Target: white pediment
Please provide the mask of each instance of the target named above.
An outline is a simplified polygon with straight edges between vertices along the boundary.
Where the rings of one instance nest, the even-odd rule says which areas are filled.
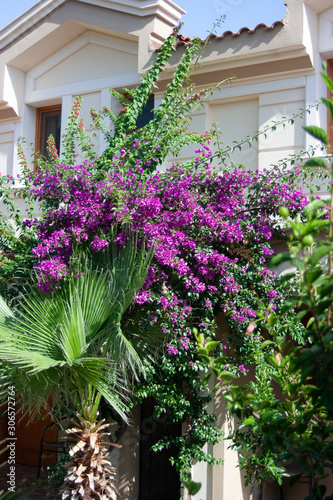
[[[42,95],[43,91],[54,89],[62,89],[62,93],[68,93],[64,90],[77,88],[91,90],[102,87],[115,86],[118,81],[127,81],[138,80],[138,43],[93,32],[87,32],[51,56],[27,73],[27,90],[26,97],[28,101],[35,100],[37,95]]]
[[[55,82],[62,84],[91,79],[93,74],[95,79],[105,77],[108,75],[129,73],[137,71],[137,62],[138,48],[137,43],[128,40],[118,39],[97,33],[87,32],[44,61],[28,73],[28,76],[34,79],[36,83],[35,88],[43,88],[52,86]]]

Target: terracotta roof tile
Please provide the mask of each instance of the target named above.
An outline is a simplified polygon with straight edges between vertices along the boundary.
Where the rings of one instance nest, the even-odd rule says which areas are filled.
[[[229,36],[233,37],[237,37],[244,33],[252,34],[256,32],[263,27],[267,31],[272,31],[277,25],[283,26],[286,24],[282,21],[276,21],[270,26],[265,25],[267,24],[261,23],[259,24],[252,30],[247,27],[243,27],[236,33],[229,30],[224,32],[220,37],[215,34],[211,34],[209,37],[210,39],[221,40]],[[189,45],[191,42],[191,38],[182,35],[178,35],[177,40],[175,45],[176,47]],[[204,42],[204,40],[200,39],[201,42]]]

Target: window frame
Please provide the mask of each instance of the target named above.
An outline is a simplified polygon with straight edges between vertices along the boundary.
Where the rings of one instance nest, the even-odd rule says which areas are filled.
[[[37,108],[36,113],[36,121],[35,142],[35,146],[36,150],[41,152],[46,157],[47,150],[43,151],[43,141],[45,144],[47,140],[45,128],[45,118],[52,116],[60,115],[60,120],[61,118],[62,104],[57,104],[55,105],[46,106]],[[60,143],[59,146],[60,149]]]

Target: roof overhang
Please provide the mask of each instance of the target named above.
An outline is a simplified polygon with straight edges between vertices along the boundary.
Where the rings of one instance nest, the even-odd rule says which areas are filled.
[[[316,14],[320,14],[331,8],[332,8],[332,0],[305,0],[305,5],[308,5]]]
[[[132,15],[139,17],[154,16],[158,17],[171,26],[177,24],[182,15],[186,12],[182,9],[171,0],[123,0],[119,1],[115,0],[76,0],[76,2],[82,3]],[[63,5],[70,2],[70,0],[40,0],[34,5],[6,27],[0,31],[0,51],[20,37],[23,36],[57,9]]]

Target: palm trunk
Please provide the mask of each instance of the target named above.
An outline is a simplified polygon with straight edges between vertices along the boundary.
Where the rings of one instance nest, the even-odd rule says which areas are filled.
[[[109,459],[109,450],[105,445],[106,443],[100,439],[106,436],[110,436],[110,432],[102,432],[109,428],[110,424],[105,424],[103,420],[96,422],[90,422],[78,414],[76,420],[72,419],[74,427],[66,431],[69,440],[73,442],[69,453],[72,458],[70,462],[66,465],[68,472],[63,485],[60,489],[63,500],[68,499],[101,500],[116,499],[118,492],[114,484],[116,479],[116,472]],[[119,447],[120,446],[112,443],[110,445]],[[93,409],[87,408],[87,412]]]

